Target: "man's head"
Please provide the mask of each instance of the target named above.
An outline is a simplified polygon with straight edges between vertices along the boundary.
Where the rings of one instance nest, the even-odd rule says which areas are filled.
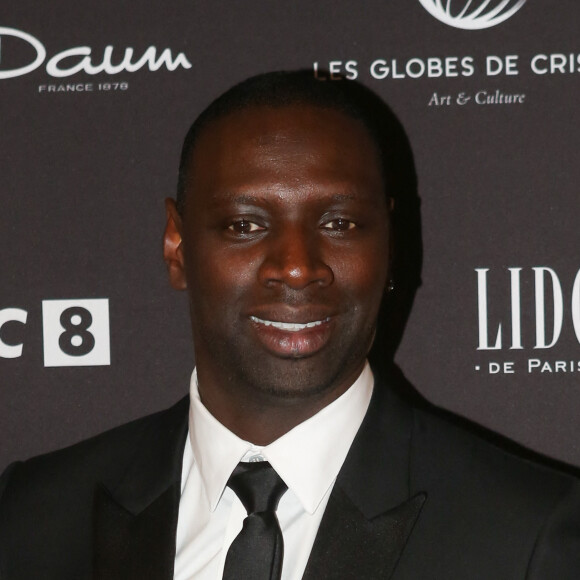
[[[197,368],[203,400],[216,416],[231,413],[234,401],[242,414],[248,406],[265,410],[276,405],[301,408],[305,419],[344,392],[360,373],[374,336],[377,316],[387,283],[390,246],[388,174],[383,170],[386,151],[366,121],[352,111],[344,94],[326,103],[315,89],[319,102],[306,97],[303,89],[292,94],[290,78],[306,85],[302,72],[267,76],[268,98],[251,90],[247,99],[232,99],[228,92],[203,113],[187,136],[182,158],[178,204],[168,200],[168,223],[165,239],[165,256],[174,288],[188,288]],[[245,82],[262,84],[262,79]],[[278,90],[279,100],[272,100]]]

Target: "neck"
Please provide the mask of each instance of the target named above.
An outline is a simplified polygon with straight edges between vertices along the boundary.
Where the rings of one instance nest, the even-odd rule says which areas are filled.
[[[199,393],[202,402],[209,412],[228,429],[242,439],[256,445],[263,446],[270,444],[298,425],[314,415],[338,398],[350,387],[362,370],[362,366],[355,373],[339,383],[321,391],[310,394],[289,397],[269,392],[261,392],[254,389],[245,387],[237,382],[233,386],[230,382],[221,383],[212,379],[211,375],[198,368],[197,372]]]

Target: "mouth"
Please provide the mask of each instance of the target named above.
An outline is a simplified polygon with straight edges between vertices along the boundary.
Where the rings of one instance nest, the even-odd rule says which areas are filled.
[[[261,324],[267,327],[270,326],[284,331],[293,332],[298,332],[310,328],[314,328],[330,321],[330,317],[326,317],[325,319],[304,323],[295,323],[266,320],[261,319],[255,316],[250,316],[250,320],[258,324]]]
[[[326,317],[306,322],[293,322],[265,319],[252,315],[249,317],[257,337],[266,350],[279,357],[295,359],[309,357],[321,350],[327,343],[331,337],[333,325],[333,317]]]

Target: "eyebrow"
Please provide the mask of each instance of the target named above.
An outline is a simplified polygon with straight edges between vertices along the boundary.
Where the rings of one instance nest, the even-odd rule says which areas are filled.
[[[230,192],[226,192],[222,195],[227,201],[251,205],[262,202],[266,199],[265,198],[253,195],[240,193]]]
[[[267,198],[250,194],[230,192],[225,192],[224,197],[229,201],[243,204],[252,205],[265,202]],[[330,196],[330,201],[337,202],[352,201],[358,198],[352,193],[337,193]]]
[[[355,200],[356,196],[352,193],[343,193],[341,194],[333,194],[331,199],[338,202]]]

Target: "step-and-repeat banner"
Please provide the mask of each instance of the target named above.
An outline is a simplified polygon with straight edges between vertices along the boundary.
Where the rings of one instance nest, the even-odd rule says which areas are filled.
[[[193,361],[186,297],[170,289],[161,257],[161,238],[165,220],[163,199],[175,191],[180,144],[190,123],[211,100],[237,81],[268,70],[306,68],[331,83],[339,74],[369,86],[389,103],[406,129],[413,151],[418,179],[423,243],[421,281],[395,361],[408,380],[425,398],[532,449],[575,465],[580,465],[580,104],[580,4],[574,0],[304,0],[188,1],[93,2],[19,0],[0,7],[0,195],[0,469],[12,460],[55,449],[168,405],[186,393]]]

